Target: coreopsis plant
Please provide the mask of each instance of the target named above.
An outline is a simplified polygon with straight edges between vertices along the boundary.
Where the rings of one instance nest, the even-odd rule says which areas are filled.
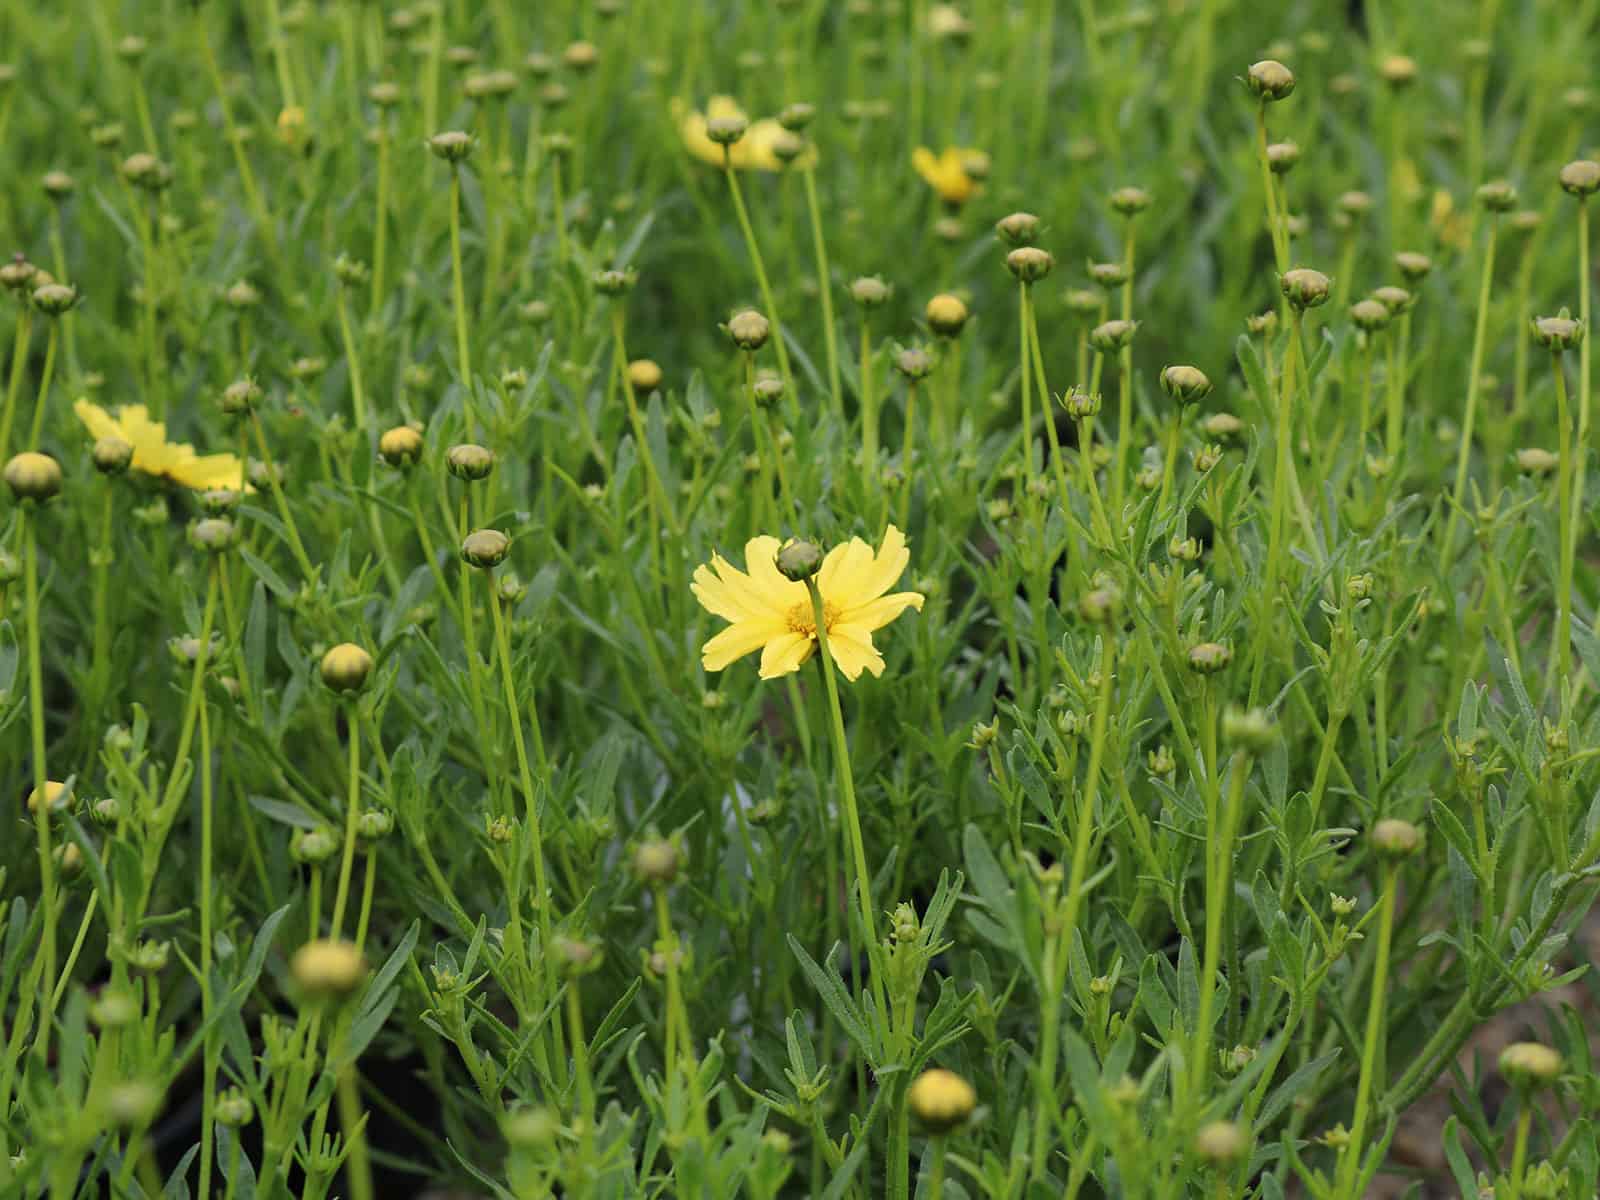
[[[1581,70],[1595,15],[1583,5],[741,3],[63,4],[0,9],[0,1196],[8,1200],[492,1197],[496,1200],[1319,1200],[1600,1195],[1593,968],[1600,875],[1600,542],[1594,463],[1594,91]]]

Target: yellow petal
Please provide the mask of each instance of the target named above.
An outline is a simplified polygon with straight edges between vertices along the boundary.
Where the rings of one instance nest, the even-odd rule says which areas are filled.
[[[732,119],[747,119],[747,115],[735,99],[727,95],[718,94],[710,97],[707,103],[707,119],[727,118]]]
[[[243,491],[243,468],[239,460],[231,454],[217,454],[205,456],[186,455],[180,457],[166,468],[165,474],[179,484],[197,490],[223,487]]]
[[[841,624],[830,628],[828,638],[830,652],[836,664],[848,680],[854,682],[859,676],[864,668],[877,677],[881,675],[886,665],[881,655],[872,644],[870,631],[858,626]]]
[[[762,595],[748,576],[734,567],[719,555],[713,553],[711,565],[696,567],[690,589],[704,608],[718,616],[730,621],[738,621],[769,614],[770,610],[763,602]]]
[[[759,673],[761,678],[770,679],[794,672],[810,657],[815,645],[809,635],[789,632],[784,632],[767,643],[762,656]]]
[[[789,580],[777,571],[775,560],[780,544],[777,538],[764,535],[750,539],[745,546],[746,565],[751,580],[767,608],[779,612],[786,612],[796,605],[807,601],[808,591],[804,584]]]
[[[74,412],[87,429],[91,436],[98,440],[107,437],[122,437],[119,424],[105,409],[84,399],[79,398],[73,405]]]
[[[720,671],[733,662],[772,642],[776,638],[790,636],[785,627],[754,621],[740,621],[728,626],[702,646],[702,667],[708,671]]]
[[[903,533],[892,524],[887,527],[881,544],[869,567],[863,570],[855,583],[856,591],[848,599],[841,597],[837,601],[843,608],[861,604],[886,592],[901,576],[909,562],[909,553]]]
[[[932,151],[925,147],[919,146],[912,152],[912,164],[917,173],[932,187],[937,188],[939,179],[938,166],[938,161]]]
[[[902,592],[877,598],[859,606],[843,610],[839,619],[841,623],[871,631],[882,627],[893,621],[908,607],[921,611],[924,600],[923,594],[915,592]]]
[[[682,116],[679,122],[679,134],[686,148],[692,156],[713,165],[721,166],[723,162],[723,152],[722,147],[711,141],[707,133],[707,121],[705,115],[697,111],[689,111]]]
[[[873,554],[870,546],[859,538],[853,538],[847,543],[838,545],[829,550],[818,573],[818,586],[826,600],[841,608],[850,607],[872,596],[860,594],[860,582],[872,564]]]

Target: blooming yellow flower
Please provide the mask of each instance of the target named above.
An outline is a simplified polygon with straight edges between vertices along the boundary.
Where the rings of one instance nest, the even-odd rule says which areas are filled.
[[[777,571],[776,559],[781,543],[773,536],[757,536],[744,547],[748,575],[714,553],[710,564],[696,568],[691,589],[704,608],[732,623],[707,642],[701,651],[703,668],[718,672],[737,660],[761,648],[760,677],[770,679],[799,670],[816,649],[816,629],[813,605],[806,584],[788,579]],[[828,551],[815,578],[822,598],[829,651],[845,677],[853,681],[865,670],[880,676],[886,664],[872,642],[872,632],[891,622],[908,607],[921,610],[925,597],[916,591],[885,594],[906,569],[909,557],[905,536],[890,524],[877,551],[857,537]]]
[[[74,405],[75,413],[94,438],[118,437],[134,448],[131,467],[147,474],[164,478],[193,489],[227,488],[244,491],[243,467],[239,459],[231,454],[198,455],[191,444],[167,442],[165,423],[150,421],[146,405],[121,406],[114,416],[98,405],[80,398]]]
[[[959,206],[965,203],[980,190],[980,182],[967,173],[966,164],[973,151],[954,147],[947,147],[936,157],[930,149],[918,146],[912,154],[912,163],[917,172],[946,204]]]
[[[1440,188],[1433,193],[1430,206],[1429,224],[1440,244],[1458,250],[1467,248],[1471,242],[1471,225],[1469,215],[1456,210],[1454,199],[1448,190]]]
[[[724,147],[709,139],[707,121],[719,118],[748,118],[736,100],[725,94],[710,97],[705,113],[690,109],[681,101],[674,101],[673,110],[683,144],[693,156],[719,168],[724,166]],[[728,149],[728,160],[734,169],[747,170],[779,171],[784,165],[774,150],[775,144],[786,132],[776,119],[766,118],[750,122],[743,136]],[[816,153],[814,146],[808,145],[793,165],[804,167],[815,165]]]

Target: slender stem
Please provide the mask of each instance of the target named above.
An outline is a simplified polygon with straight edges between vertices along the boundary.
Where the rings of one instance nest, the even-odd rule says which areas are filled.
[[[588,1055],[588,1047],[582,1013],[581,1000],[577,980],[568,980],[566,987],[566,1004],[570,1038],[573,1050],[574,1072],[578,1090],[580,1110],[587,1130],[593,1121],[596,1101],[594,1085]]]
[[[1204,948],[1200,982],[1199,1011],[1189,1072],[1192,1103],[1198,1105],[1206,1083],[1212,1058],[1212,1017],[1223,938],[1223,923],[1231,895],[1230,876],[1238,827],[1250,762],[1246,754],[1235,752],[1223,811],[1218,815],[1214,801],[1217,791],[1207,780],[1208,822],[1205,852],[1208,858]],[[1207,768],[1215,772],[1216,764],[1210,761]]]
[[[250,417],[257,444],[262,456],[262,461],[266,468],[267,486],[273,497],[274,503],[289,539],[290,547],[305,581],[309,584],[315,579],[316,573],[303,544],[292,512],[283,493],[281,484],[259,415],[253,408]]]
[[[1522,1108],[1518,1116],[1515,1130],[1512,1161],[1505,1188],[1507,1200],[1517,1200],[1521,1196],[1526,1168],[1527,1148],[1533,1111],[1524,1096]]]
[[[353,710],[347,712],[348,768],[348,784],[345,827],[339,878],[337,883],[331,927],[333,939],[338,940],[342,935],[342,923],[348,898],[358,834],[358,822],[360,814],[360,750],[361,742],[359,714]]]
[[[801,169],[812,231],[817,268],[817,278],[824,330],[825,350],[830,394],[837,419],[842,426],[844,415],[841,376],[837,346],[831,275],[813,169],[808,165]]]
[[[825,607],[816,579],[812,577],[806,581],[811,596],[818,649],[828,702],[831,734],[838,782],[855,869],[861,922],[868,939],[869,955],[877,945],[871,893],[871,877],[867,866],[852,771],[831,652],[829,648]],[[870,974],[874,984],[881,994],[882,983],[876,970]]]
[[[875,487],[877,482],[878,426],[870,322],[863,308],[860,328],[859,387],[861,406],[863,470]]]
[[[1571,615],[1575,549],[1573,493],[1573,468],[1572,423],[1562,356],[1558,353],[1552,355],[1557,395],[1558,456],[1559,554],[1557,595],[1558,615],[1554,635],[1558,667],[1555,685],[1562,688],[1571,676]]]
[[[1397,865],[1389,863],[1384,865],[1384,876],[1378,916],[1378,937],[1354,1113],[1349,1140],[1339,1164],[1339,1186],[1335,1194],[1343,1200],[1358,1200],[1357,1183],[1378,1055],[1383,1038],[1384,1014],[1398,876]]]
[[[1021,445],[1025,488],[1032,483],[1033,474],[1032,457],[1032,401],[1031,397],[1032,375],[1030,356],[1030,338],[1028,317],[1029,303],[1029,286],[1025,280],[1019,283],[1019,365],[1021,400]]]
[[[942,1200],[946,1170],[947,1138],[941,1134],[931,1138],[931,1158],[928,1187],[925,1200]]]
[[[367,427],[367,416],[360,355],[357,348],[349,319],[345,287],[342,283],[335,287],[337,312],[349,373],[355,429],[363,434]]]
[[[1296,309],[1292,311],[1289,345],[1285,352],[1277,408],[1275,437],[1275,467],[1273,473],[1268,551],[1264,586],[1261,596],[1263,622],[1270,623],[1269,610],[1276,603],[1280,582],[1289,492],[1289,483],[1293,465],[1291,454],[1292,425],[1291,421],[1295,370],[1299,347],[1300,312]],[[1263,637],[1256,639],[1250,696],[1252,706],[1258,697],[1266,658],[1266,644],[1270,639]]]
[[[40,870],[40,907],[43,930],[43,969],[40,976],[40,1013],[37,1044],[40,1057],[47,1058],[54,1011],[53,994],[57,961],[56,928],[57,885],[52,854],[50,820],[53,812],[48,793],[42,673],[36,513],[31,504],[23,509],[25,593],[24,597],[27,638],[29,707],[35,807],[34,811]]]
[[[461,247],[461,191],[460,166],[452,165],[450,196],[450,231],[453,301],[462,402],[466,437],[469,441],[474,437],[475,421],[472,393],[472,373],[463,274],[463,265]]]
[[[486,574],[490,588],[490,603],[501,668],[502,682],[524,796],[526,822],[532,843],[530,858],[534,861],[535,901],[542,953],[549,948],[549,905],[538,803],[538,797],[529,763],[521,726],[521,707],[518,702],[509,639],[499,597],[492,574]],[[536,705],[530,700],[528,708],[539,768],[539,779],[547,787],[550,777]]]
[[[349,1187],[351,1200],[372,1200],[374,1192],[371,1164],[365,1137],[365,1116],[359,1094],[359,1079],[354,1062],[340,1070],[337,1087],[337,1098],[340,1125],[348,1151],[344,1166],[345,1179]],[[358,735],[351,740],[360,741]]]
[[[728,148],[724,146],[724,174],[727,180],[738,220],[757,281],[766,315],[771,325],[771,333],[786,394],[792,397],[796,394],[781,321],[756,237],[749,218],[736,172],[731,165]]]
[[[201,802],[201,838],[199,896],[200,922],[200,960],[202,1019],[208,1024],[203,1053],[202,1122],[199,1179],[201,1196],[210,1194],[210,1177],[213,1165],[214,1097],[219,1055],[215,1031],[210,1026],[214,1001],[211,974],[213,942],[213,898],[214,810],[209,707],[202,696],[199,712],[199,759]],[[223,569],[220,556],[212,555],[210,566],[212,577],[220,575]]]
[[[30,427],[28,446],[29,450],[36,450],[39,444],[57,353],[61,318],[57,317],[51,321],[46,344],[46,352],[36,404]]]
[[[390,167],[390,132],[387,115],[381,115],[378,130],[378,160],[374,220],[375,224],[370,302],[370,314],[373,319],[377,318],[384,298],[387,252],[388,203]]]
[[[1447,565],[1453,550],[1456,528],[1464,497],[1472,437],[1475,424],[1485,348],[1488,313],[1494,268],[1499,215],[1495,214],[1491,218],[1485,254],[1482,267],[1465,405],[1452,496],[1453,500],[1441,549],[1442,561]]]
[[[3,410],[0,414],[0,463],[10,459],[10,435],[21,380],[28,356],[32,320],[31,311],[25,303],[19,306],[7,391]]]
[[[1591,344],[1593,332],[1590,326],[1590,246],[1588,196],[1579,196],[1579,219],[1580,323],[1584,332],[1579,347],[1578,403],[1576,441],[1580,451],[1575,460],[1572,502],[1574,512],[1583,514],[1586,477],[1587,455],[1581,449],[1587,446],[1590,422],[1591,376]],[[1567,536],[1574,549],[1579,533],[1576,522],[1566,528]]]

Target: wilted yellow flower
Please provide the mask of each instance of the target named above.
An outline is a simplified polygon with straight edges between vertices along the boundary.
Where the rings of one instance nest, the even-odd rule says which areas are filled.
[[[779,538],[759,535],[745,544],[747,575],[714,553],[710,564],[696,568],[691,588],[705,609],[732,622],[702,647],[702,667],[718,672],[737,660],[761,648],[760,677],[769,680],[798,670],[816,650],[816,631],[813,605],[806,583],[789,580],[778,571]],[[872,642],[872,632],[891,622],[907,608],[921,609],[925,597],[916,591],[885,594],[905,570],[910,556],[903,533],[890,524],[877,552],[858,537],[833,548],[826,555],[815,578],[821,595],[830,654],[848,680],[856,680],[864,669],[880,676],[886,664]]]
[[[725,165],[725,148],[710,139],[707,129],[708,121],[724,118],[748,118],[736,100],[726,95],[716,95],[709,99],[705,112],[690,109],[681,101],[673,101],[673,112],[683,144],[694,157],[719,168]],[[726,161],[736,170],[779,171],[786,165],[776,153],[776,144],[791,137],[780,123],[771,117],[750,122],[741,138],[726,149]],[[807,167],[814,165],[817,157],[814,146],[808,144],[793,165]]]
[[[929,149],[918,146],[912,154],[912,163],[916,171],[944,202],[952,206],[961,206],[982,189],[980,183],[968,173],[967,163],[975,151],[947,146],[938,157]]]
[[[75,413],[94,438],[117,437],[133,447],[132,468],[147,474],[164,478],[193,489],[229,488],[238,491],[254,491],[245,485],[241,461],[232,454],[198,455],[191,444],[167,442],[165,423],[150,421],[146,405],[121,406],[114,417],[102,407],[80,398],[74,405]]]

